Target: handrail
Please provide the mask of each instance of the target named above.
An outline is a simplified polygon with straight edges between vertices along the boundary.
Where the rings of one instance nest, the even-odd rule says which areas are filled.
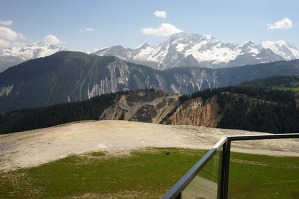
[[[226,199],[228,194],[228,186],[229,168],[230,150],[231,142],[234,141],[250,140],[273,139],[282,139],[295,138],[299,138],[299,133],[291,133],[289,134],[274,134],[264,135],[266,134],[258,135],[246,135],[232,136],[222,137],[203,157],[183,176],[161,199],[176,199],[181,198],[181,193],[186,187],[203,168],[220,148],[223,147],[222,160],[221,177],[219,189],[220,199]]]
[[[164,199],[174,199],[178,197],[179,195],[192,180],[198,173],[207,163],[217,151],[227,140],[227,138],[225,137],[223,137],[195,164],[176,184],[161,198]]]
[[[299,138],[299,133],[290,133],[288,134],[272,134],[250,135],[245,135],[231,136],[227,136],[228,141],[234,141],[249,140],[253,140],[270,139],[282,139],[295,138]]]

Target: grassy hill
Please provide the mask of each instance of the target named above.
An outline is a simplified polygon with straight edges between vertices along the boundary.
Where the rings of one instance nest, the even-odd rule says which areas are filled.
[[[283,89],[270,89],[258,87],[248,87],[240,86],[236,87],[231,87],[200,91],[191,95],[182,95],[179,99],[173,98],[173,103],[164,103],[165,99],[170,95],[159,91],[132,91],[108,94],[103,95],[87,100],[79,102],[65,103],[43,108],[32,109],[5,113],[0,115],[0,134],[43,128],[74,121],[87,120],[98,120],[103,112],[109,107],[112,114],[120,116],[131,110],[122,109],[123,103],[117,103],[125,99],[127,106],[134,104],[140,104],[138,111],[132,116],[130,120],[139,121],[144,121],[144,118],[148,118],[148,121],[152,121],[151,117],[160,117],[159,123],[172,124],[172,120],[178,116],[176,111],[180,111],[179,107],[184,107],[196,102],[199,108],[208,104],[215,99],[217,100],[210,106],[217,106],[220,108],[215,113],[216,127],[220,128],[245,130],[275,133],[290,133],[299,131],[299,117],[298,94],[292,91]],[[193,117],[192,115],[196,115],[195,110],[189,108],[186,116]],[[153,101],[157,102],[158,97],[161,102],[155,106],[148,104]],[[150,101],[143,102],[146,97],[151,95]],[[197,119],[204,120],[206,116],[203,114],[201,119],[197,114]],[[125,117],[107,118],[110,119],[118,119],[123,120]],[[117,106],[111,109],[112,104]],[[198,99],[202,102],[198,104]]]

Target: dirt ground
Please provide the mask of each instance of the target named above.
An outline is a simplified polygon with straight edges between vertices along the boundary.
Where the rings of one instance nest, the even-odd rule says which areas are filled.
[[[146,147],[178,147],[187,148],[210,149],[222,136],[237,135],[251,135],[266,134],[262,133],[236,130],[230,130],[190,126],[183,125],[181,126],[163,125],[137,122],[121,121],[113,121],[107,120],[105,121],[88,121],[72,123],[49,128],[4,135],[0,135],[0,161],[1,165],[0,170],[5,171],[21,168],[35,166],[65,157],[74,154],[81,154],[93,151],[106,151],[113,155],[129,154],[130,150],[138,149],[142,149]],[[299,156],[299,139],[285,139],[283,140],[238,141],[232,144],[232,151],[237,151],[250,153],[274,155]]]

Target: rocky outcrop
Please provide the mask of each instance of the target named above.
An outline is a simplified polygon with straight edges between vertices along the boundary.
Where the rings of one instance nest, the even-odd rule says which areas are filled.
[[[219,106],[217,103],[217,99],[218,98],[214,97],[204,103],[202,99],[203,98],[199,98],[191,99],[186,101],[177,108],[174,114],[169,117],[165,122],[166,124],[183,125],[205,126],[210,127],[217,127],[217,124],[220,118],[219,111]]]
[[[205,103],[201,98],[190,99],[182,103],[179,99],[180,95],[166,94],[163,92],[150,92],[141,91],[134,93],[122,95],[113,105],[104,111],[99,120],[122,120],[169,124],[178,125],[188,125],[201,126],[216,127],[220,117],[219,112],[219,106],[217,103],[217,98],[213,97]]]
[[[155,123],[161,123],[164,119],[166,117],[174,110],[179,106],[179,98],[178,100],[179,95],[169,94],[159,91],[160,92],[151,91],[153,92],[139,91],[138,92],[127,94],[120,96],[119,100],[115,102],[112,106],[105,110],[100,117],[100,120],[120,120],[137,121]]]

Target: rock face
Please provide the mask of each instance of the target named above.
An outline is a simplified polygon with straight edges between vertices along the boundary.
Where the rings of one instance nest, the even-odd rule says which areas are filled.
[[[166,124],[183,125],[205,126],[210,127],[217,127],[217,124],[220,118],[219,111],[219,106],[217,103],[217,98],[213,97],[208,102],[204,103],[201,98],[191,99],[186,101],[177,108],[174,114],[169,117],[165,122]]]
[[[167,94],[163,92],[151,92],[139,91],[139,92],[126,95],[122,95],[117,102],[107,109],[104,112],[100,117],[100,120],[122,120],[135,121],[155,123],[160,123],[173,111],[179,106],[179,98],[178,100],[179,95],[175,95]]]
[[[140,92],[124,95],[123,95],[110,107],[106,109],[100,117],[100,120],[123,120],[156,123],[164,124],[187,125],[216,127],[220,117],[216,96],[205,102],[200,98],[192,99],[186,101],[182,103],[179,99],[179,95],[172,95],[161,92],[152,92],[138,91]]]

